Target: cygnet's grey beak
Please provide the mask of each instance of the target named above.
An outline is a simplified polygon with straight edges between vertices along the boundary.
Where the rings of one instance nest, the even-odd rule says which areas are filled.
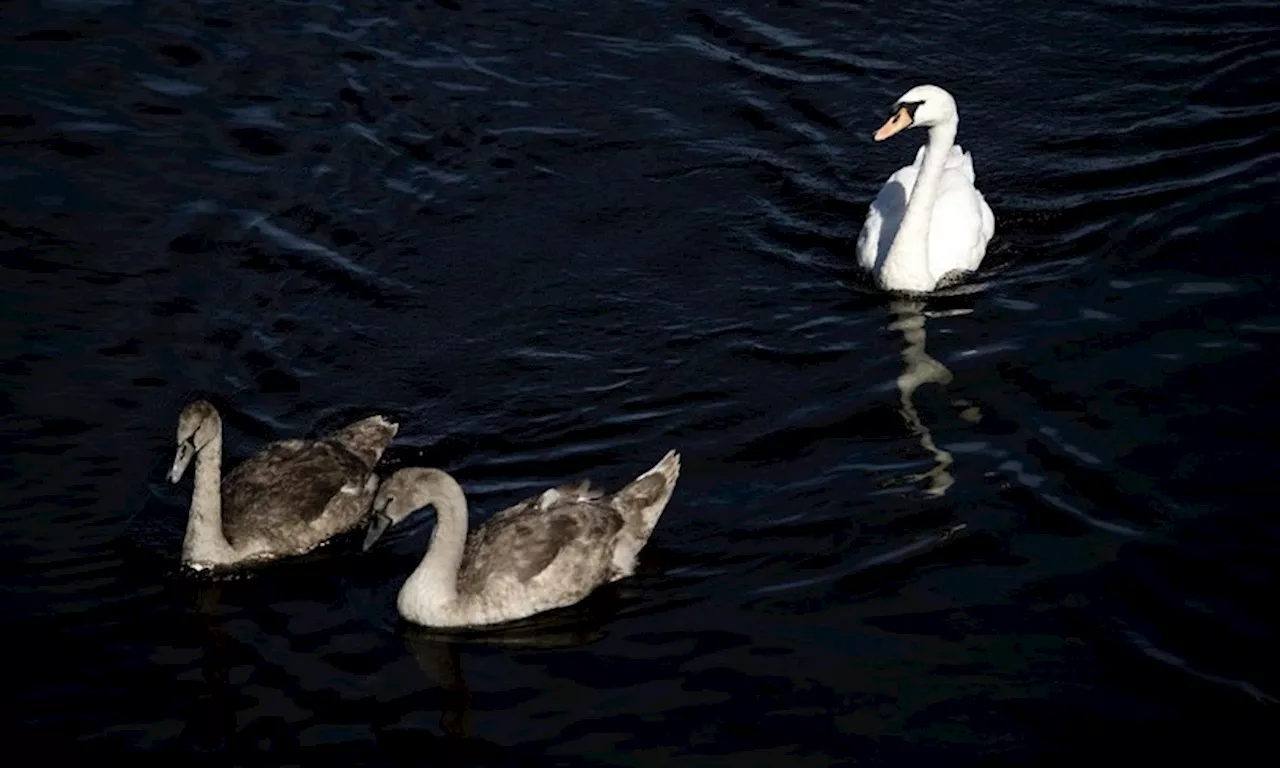
[[[363,546],[363,551],[368,551],[371,547],[392,524],[390,517],[384,512],[376,511],[371,518],[369,526]]]
[[[195,454],[194,447],[190,441],[184,441],[178,445],[176,454],[170,470],[167,477],[171,483],[175,483],[179,482],[183,475],[186,468]]]

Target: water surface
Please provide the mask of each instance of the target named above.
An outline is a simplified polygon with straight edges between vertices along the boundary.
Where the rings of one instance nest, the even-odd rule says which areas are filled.
[[[1277,712],[1275,576],[1280,534],[1272,509],[1276,375],[1265,351],[1280,330],[1273,283],[1280,174],[1275,3],[744,2],[62,2],[6,6],[0,88],[6,474],[1,543],[12,729],[49,755],[151,754],[232,764],[760,766],[894,765],[1213,756],[1260,748]],[[210,585],[181,577],[176,564],[189,488],[164,482],[181,404],[207,394],[223,409],[230,462],[275,439],[320,434],[355,417],[383,411],[403,425],[386,466],[439,465],[460,478],[478,520],[553,483],[585,475],[615,488],[678,447],[685,473],[637,574],[576,608],[490,638],[429,635],[397,623],[393,595],[427,545],[429,514],[366,555],[353,539],[245,579]],[[887,176],[914,156],[918,133],[875,145],[870,137],[897,96],[920,81],[944,84],[960,103],[961,136],[998,224],[984,268],[963,290],[921,301],[881,295],[853,269],[853,245],[868,203]]]

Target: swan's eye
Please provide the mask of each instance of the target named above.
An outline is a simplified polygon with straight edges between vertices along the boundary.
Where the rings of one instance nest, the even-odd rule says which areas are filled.
[[[912,102],[900,102],[894,105],[891,113],[896,114],[901,108],[906,111],[909,118],[914,121],[915,117],[915,113],[919,106],[925,102],[922,101],[916,101]]]

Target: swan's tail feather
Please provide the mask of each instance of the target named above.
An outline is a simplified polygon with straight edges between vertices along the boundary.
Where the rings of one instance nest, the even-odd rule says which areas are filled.
[[[626,519],[639,519],[643,525],[643,536],[646,540],[652,532],[670,499],[680,472],[680,455],[672,449],[654,466],[612,496],[612,505],[621,512]]]
[[[605,494],[602,490],[591,487],[589,480],[584,479],[574,483],[561,485],[546,491],[539,497],[539,507],[544,511],[559,503],[579,503],[597,501],[603,498]]]
[[[399,424],[379,415],[375,415],[355,422],[329,435],[327,439],[338,444],[360,458],[372,470],[394,438],[398,431]]]
[[[971,153],[964,151],[959,144],[953,144],[951,148],[946,167],[957,169],[967,177],[971,183],[975,181],[975,175],[972,157]]]

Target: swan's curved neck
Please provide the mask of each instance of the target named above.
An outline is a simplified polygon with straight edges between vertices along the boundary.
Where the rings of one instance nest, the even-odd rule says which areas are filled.
[[[221,476],[222,439],[220,430],[196,455],[192,498],[183,547],[183,560],[188,563],[207,566],[229,564],[235,560],[234,550],[224,536],[222,524]]]
[[[427,552],[399,593],[398,604],[402,614],[412,621],[425,624],[436,623],[440,614],[453,608],[458,598],[457,582],[468,531],[468,509],[464,493],[455,480],[441,473],[432,494],[432,503],[436,509],[437,519]]]
[[[884,283],[891,285],[909,285],[926,284],[926,291],[936,281],[928,272],[928,250],[931,219],[943,171],[957,132],[958,121],[954,118],[931,127],[920,170],[898,230],[883,265]]]

